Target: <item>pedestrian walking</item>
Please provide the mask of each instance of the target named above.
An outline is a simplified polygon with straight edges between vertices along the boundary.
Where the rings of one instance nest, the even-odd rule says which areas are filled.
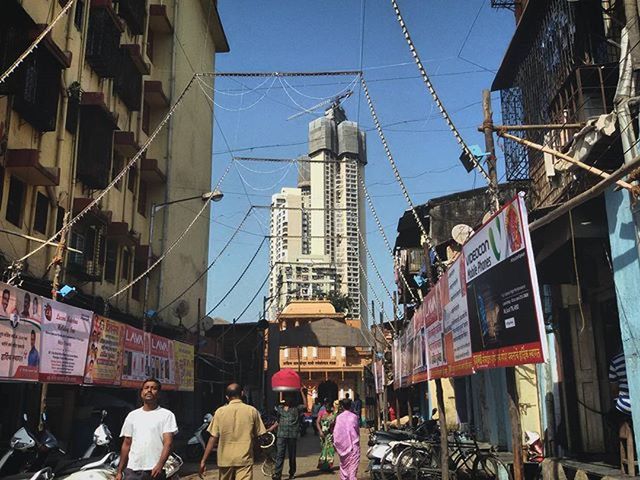
[[[158,402],[162,384],[156,378],[149,378],[143,382],[140,395],[143,402],[143,406],[129,413],[125,419],[120,435],[123,439],[120,456],[120,460],[115,480],[122,480],[124,472],[125,480],[162,480],[166,479],[163,467],[171,453],[173,437],[178,430],[175,417],[170,410],[160,407]]]
[[[206,469],[206,462],[212,450],[217,448],[217,463],[220,480],[252,480],[254,458],[253,457],[255,439],[267,432],[258,411],[253,407],[242,402],[243,390],[239,384],[233,383],[226,388],[226,396],[228,404],[217,409],[208,430],[210,436],[200,463],[199,474],[203,475]]]
[[[332,403],[326,399],[324,409],[319,415],[317,421],[317,427],[320,435],[321,447],[321,451],[318,463],[318,469],[322,471],[329,471],[333,468],[335,452],[335,448],[333,442],[333,432],[336,416]]]
[[[363,408],[362,402],[358,393],[356,393],[355,396],[353,403],[353,412],[355,413],[358,418],[359,424],[362,425],[362,406]]]
[[[357,480],[357,473],[360,460],[360,435],[358,417],[351,411],[352,407],[352,400],[344,398],[341,402],[342,411],[336,418],[333,434],[335,448],[340,460],[340,480]]]
[[[313,405],[311,414],[312,418],[312,424],[315,436],[316,435],[318,435],[319,431],[318,427],[317,422],[319,415],[319,413],[322,407],[323,406],[321,401],[320,398],[316,398]]]
[[[296,468],[297,440],[300,434],[300,416],[307,410],[306,399],[306,391],[304,388],[300,390],[300,401],[297,394],[292,392],[286,392],[284,398],[284,405],[280,405],[276,406],[277,424],[276,459],[275,472],[273,476],[273,480],[280,480],[282,476],[285,456],[288,452],[289,468],[289,480],[295,479]]]

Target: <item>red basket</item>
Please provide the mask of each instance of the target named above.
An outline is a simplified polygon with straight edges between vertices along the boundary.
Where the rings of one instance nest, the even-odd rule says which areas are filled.
[[[289,369],[282,369],[273,375],[271,379],[271,383],[273,391],[279,392],[294,391],[299,391],[301,388],[301,381],[300,377],[296,371]]]

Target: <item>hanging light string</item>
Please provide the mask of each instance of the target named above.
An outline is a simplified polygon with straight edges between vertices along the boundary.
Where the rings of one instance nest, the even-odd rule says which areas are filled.
[[[490,184],[490,179],[488,174],[485,170],[479,163],[476,158],[467,145],[450,117],[438,95],[431,81],[421,60],[407,27],[398,5],[397,0],[391,0],[396,16],[420,74],[439,111],[455,138],[457,142],[474,166],[480,173],[486,181]]]
[[[53,21],[53,22],[46,27],[36,38],[32,43],[13,63],[2,75],[0,78],[0,84],[4,83],[5,81],[17,68],[39,45],[42,40],[49,34],[57,23],[71,8],[74,4],[76,0],[68,0],[67,3]]]

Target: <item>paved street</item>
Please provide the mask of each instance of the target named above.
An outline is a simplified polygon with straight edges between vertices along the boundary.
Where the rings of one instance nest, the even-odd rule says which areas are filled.
[[[316,467],[320,449],[318,438],[312,434],[308,434],[299,440],[298,447],[298,457],[296,478],[299,479],[311,478],[319,480],[332,479],[339,479],[338,456],[335,457],[335,466],[333,471],[329,473],[319,472]],[[359,480],[369,478],[368,474],[365,472],[367,464],[366,454],[368,437],[368,431],[365,429],[361,429],[361,460],[358,475]],[[197,465],[193,464],[186,464],[180,476],[184,479],[196,480],[199,476],[193,472],[197,469]],[[218,479],[218,473],[215,466],[211,465],[205,475],[205,479],[210,480]],[[254,466],[254,479],[259,480],[265,478],[260,469],[260,465]],[[288,464],[285,460],[284,476],[282,477],[286,480],[288,471]]]

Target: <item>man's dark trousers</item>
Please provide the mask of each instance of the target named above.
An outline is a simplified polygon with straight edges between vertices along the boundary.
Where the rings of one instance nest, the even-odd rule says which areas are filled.
[[[281,478],[284,465],[285,453],[288,450],[289,470],[289,476],[291,477],[295,475],[296,471],[296,458],[297,438],[284,438],[278,437],[276,444],[277,449],[276,456],[275,472],[273,476],[273,480],[278,480]]]

